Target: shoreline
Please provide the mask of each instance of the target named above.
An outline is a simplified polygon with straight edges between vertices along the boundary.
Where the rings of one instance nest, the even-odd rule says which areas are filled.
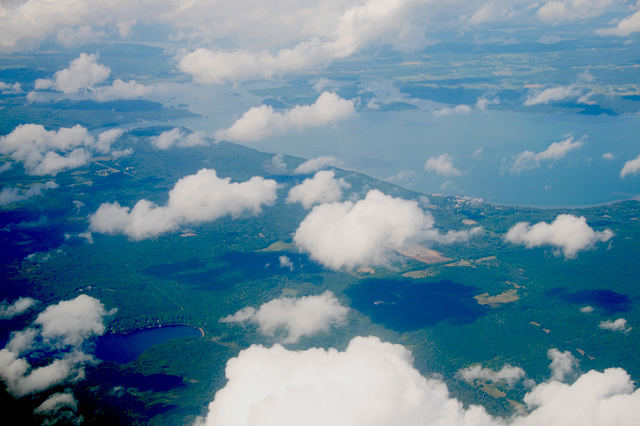
[[[633,201],[640,201],[640,194],[632,197],[614,200],[612,201],[599,203],[582,205],[569,205],[571,206],[555,205],[544,206],[536,205],[529,205],[507,204],[493,202],[482,200],[482,204],[483,203],[496,207],[526,208],[530,208],[544,210],[570,210],[585,209],[601,207],[612,205],[624,202]]]

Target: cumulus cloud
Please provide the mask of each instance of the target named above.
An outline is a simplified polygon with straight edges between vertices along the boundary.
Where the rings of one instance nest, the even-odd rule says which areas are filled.
[[[425,170],[430,171],[434,171],[439,174],[446,177],[455,176],[460,176],[461,172],[453,166],[452,157],[447,154],[443,154],[438,157],[433,157],[429,158],[425,164]]]
[[[338,424],[348,425],[437,424],[447,419],[446,424],[450,426],[480,424],[472,421],[482,419],[486,425],[490,419],[482,408],[473,405],[467,413],[458,401],[449,398],[447,387],[442,382],[423,378],[411,364],[409,352],[401,346],[382,342],[376,337],[355,337],[344,352],[314,348],[304,351],[288,351],[278,344],[270,348],[253,345],[228,362],[226,372],[228,384],[215,395],[203,424],[235,426],[278,424],[282,426],[300,424],[313,425]]]
[[[591,306],[585,306],[580,308],[580,312],[590,314],[588,313],[592,313],[594,310],[595,309]]]
[[[61,92],[65,94],[90,93],[97,101],[102,102],[118,99],[132,99],[144,96],[153,91],[153,86],[142,85],[132,80],[127,82],[117,79],[110,85],[102,85],[108,78],[111,72],[110,68],[98,63],[98,54],[81,53],[79,57],[73,60],[68,67],[55,73],[53,79],[36,79],[34,86],[34,90],[52,90]]]
[[[331,19],[325,19],[320,26],[313,26],[318,16],[309,15],[310,22],[302,32],[318,30],[313,37],[301,41],[290,48],[281,49],[275,54],[266,49],[258,52],[245,49],[239,49],[228,51],[199,48],[180,57],[178,66],[184,72],[191,75],[197,82],[209,84],[219,84],[227,81],[238,82],[262,78],[267,78],[288,72],[320,67],[336,59],[346,58],[368,45],[379,43],[401,48],[415,48],[423,44],[424,36],[411,12],[420,2],[407,0],[392,2],[369,0],[358,4],[342,5],[337,8],[333,5],[323,5],[315,12],[327,14]]]
[[[10,319],[23,313],[33,306],[37,302],[33,299],[28,297],[21,297],[16,300],[13,303],[9,304],[4,300],[0,305],[0,319]]]
[[[602,154],[602,159],[608,160],[612,160],[615,159],[613,153],[609,152]]]
[[[308,160],[301,164],[293,171],[297,174],[306,174],[313,173],[324,168],[329,167],[341,167],[342,165],[341,161],[334,157],[330,156],[321,156],[316,158]]]
[[[574,375],[578,366],[579,362],[569,351],[561,352],[555,348],[548,349],[547,357],[551,360],[550,369],[552,374],[551,379],[556,381],[563,382]]]
[[[636,32],[640,31],[640,10],[621,20],[616,26],[617,27],[596,30],[596,33],[604,36],[609,35],[625,37]]]
[[[58,342],[64,345],[78,346],[87,338],[94,335],[102,335],[105,330],[103,318],[110,313],[105,310],[104,305],[97,299],[85,295],[81,295],[72,300],[62,301],[55,305],[50,306],[40,313],[34,322],[35,325],[40,326],[40,334],[47,343],[54,342]]]
[[[55,73],[53,79],[39,79],[35,81],[35,90],[51,89],[68,94],[77,93],[81,91],[85,91],[100,83],[104,82],[110,76],[110,68],[97,63],[98,55],[92,54],[81,53],[79,57],[71,62],[69,67]]]
[[[248,307],[219,321],[227,323],[243,323],[248,322],[257,324],[261,333],[268,336],[281,336],[282,343],[297,343],[302,336],[310,336],[322,331],[326,332],[333,326],[344,324],[348,309],[342,305],[331,291],[326,291],[322,294],[317,296],[306,296],[298,298],[286,297],[272,300],[260,306],[258,310]]]
[[[73,299],[49,306],[38,316],[32,325],[24,330],[12,333],[11,338],[4,349],[0,350],[0,377],[11,394],[18,397],[43,391],[61,383],[83,377],[83,366],[94,361],[93,357],[83,352],[82,347],[87,338],[103,334],[105,330],[104,317],[116,311],[106,311],[101,301],[86,295],[81,295]],[[53,361],[33,369],[28,358],[37,357],[38,352],[44,350]]]
[[[9,392],[13,395],[18,397],[43,391],[72,378],[80,373],[82,366],[92,359],[84,354],[77,352],[66,354],[60,359],[56,359],[49,364],[36,368],[32,368],[29,362],[25,359],[17,357],[17,355],[7,349],[2,349],[0,352],[0,377],[4,382]]]
[[[53,38],[65,45],[92,43],[105,38],[126,39],[137,33],[137,23],[164,25],[169,39],[209,46],[208,55],[198,50],[181,55],[190,59],[181,65],[197,79],[216,81],[239,81],[276,75],[289,71],[321,67],[333,60],[347,57],[369,46],[385,45],[404,50],[424,47],[426,30],[465,28],[490,22],[504,21],[532,25],[540,22],[553,24],[598,15],[614,4],[611,0],[556,0],[543,2],[494,0],[486,1],[427,2],[419,0],[406,0],[391,2],[376,0],[345,1],[341,0],[300,0],[293,6],[290,2],[270,3],[253,0],[223,4],[206,0],[193,0],[186,3],[171,0],[143,1],[101,0],[67,0],[63,3],[43,0],[14,0],[0,5],[0,49],[15,50],[35,47],[44,38]],[[211,46],[230,46],[227,51]],[[273,16],[278,17],[277,25],[273,25]],[[234,40],[234,47],[229,45],[228,40]]]
[[[528,248],[544,246],[552,246],[562,250],[565,258],[575,258],[578,252],[593,248],[597,242],[606,242],[614,236],[613,232],[608,229],[601,231],[594,231],[587,223],[585,217],[578,217],[568,214],[560,214],[552,223],[540,222],[532,226],[526,222],[520,222],[510,228],[504,238],[508,242],[524,245]]]
[[[432,241],[442,244],[450,244],[469,241],[473,237],[481,236],[484,232],[482,227],[477,226],[472,228],[458,231],[450,230],[445,233],[442,233],[435,229],[426,230],[424,234],[425,240]]]
[[[27,200],[34,197],[40,196],[45,190],[54,189],[59,186],[53,181],[48,181],[48,182],[31,185],[28,189],[10,188],[4,187],[0,193],[0,206],[3,206],[18,202]]]
[[[316,172],[313,178],[307,178],[300,184],[291,189],[286,200],[287,203],[294,203],[298,202],[302,204],[304,208],[308,209],[317,204],[328,203],[338,201],[342,198],[342,193],[343,189],[347,189],[351,186],[342,178],[336,179],[333,171],[321,171]]]
[[[20,93],[22,92],[22,88],[20,83],[16,83],[10,84],[3,82],[0,81],[0,93],[5,94],[9,94]]]
[[[113,129],[100,133],[97,140],[95,144],[95,149],[99,152],[103,154],[108,154],[111,150],[111,145],[125,133],[125,129]],[[112,151],[111,153],[113,156],[114,154]]]
[[[294,270],[294,265],[290,258],[288,256],[282,255],[283,256],[279,256],[279,261],[280,267],[285,268],[287,268],[292,271]]]
[[[599,324],[599,328],[608,330],[619,331],[626,333],[633,328],[627,325],[627,320],[623,318],[619,318],[614,321],[609,320],[603,321]]]
[[[134,79],[127,82],[116,78],[110,86],[104,86],[94,87],[92,91],[96,100],[100,102],[104,102],[114,100],[119,100],[134,99],[146,96],[154,91],[154,86],[138,84]]]
[[[276,197],[277,183],[273,180],[267,180],[261,177],[254,177],[243,183],[231,182],[231,178],[219,178],[213,169],[203,169],[195,174],[181,178],[169,193],[169,200],[165,206],[158,206],[145,199],[138,201],[133,208],[121,206],[117,203],[103,203],[94,214],[90,216],[90,231],[112,235],[123,234],[134,240],[146,239],[167,232],[173,231],[183,224],[213,221],[225,215],[236,217],[246,212],[258,214],[262,206],[274,204]]]
[[[352,268],[359,266],[368,266],[386,264],[394,251],[411,240],[419,237],[424,230],[432,228],[434,221],[430,214],[423,212],[415,201],[409,201],[388,196],[376,190],[371,190],[364,199],[355,203],[351,202],[323,204],[315,207],[302,222],[296,231],[294,237],[295,244],[318,262],[333,269]]]
[[[434,116],[461,115],[465,115],[470,113],[473,111],[473,107],[465,104],[461,104],[451,107],[446,107],[434,110],[433,113]],[[495,105],[500,103],[499,98],[489,99],[485,97],[482,97],[477,99],[475,106],[478,110],[484,111],[490,105]],[[500,8],[504,8],[501,5]]]
[[[42,423],[43,425],[66,424],[81,424],[84,419],[82,415],[78,416],[76,413],[78,407],[78,403],[73,394],[69,389],[68,391],[55,393],[47,398],[44,402],[34,409],[34,414],[46,417]]]
[[[543,21],[554,23],[565,21],[570,21],[595,17],[599,16],[615,1],[611,0],[553,0],[545,3],[536,11],[536,16]]]
[[[476,104],[476,108],[477,108],[483,111],[490,105],[495,105],[500,104],[500,99],[498,98],[490,99],[483,97],[477,100]]]
[[[633,175],[637,175],[640,170],[640,154],[639,156],[632,160],[627,161],[624,165],[620,173],[621,178],[623,178],[628,175],[633,174]]]
[[[39,414],[43,414],[47,413],[56,412],[63,409],[69,409],[73,411],[77,411],[77,402],[75,398],[72,393],[68,392],[60,392],[52,395],[35,409],[33,413]]]
[[[188,147],[206,145],[207,143],[204,133],[200,132],[193,132],[186,134],[181,128],[174,128],[174,129],[163,132],[159,135],[151,139],[151,143],[158,148],[162,150],[166,150],[173,146],[184,147]]]
[[[627,422],[634,423],[640,420],[640,410],[634,406],[640,402],[640,391],[634,390],[634,386],[628,374],[620,368],[611,368],[601,372],[592,370],[582,375],[571,385],[566,384],[556,381],[540,384],[525,396],[524,400],[528,407],[534,409],[528,417],[521,417],[514,421],[514,425],[521,426],[529,426],[545,424],[581,425],[587,424],[608,425],[623,424]]]
[[[576,140],[571,136],[563,141],[553,143],[545,150],[538,153],[535,153],[531,151],[525,151],[516,155],[513,159],[509,170],[513,173],[518,173],[540,167],[543,162],[554,162],[566,156],[571,151],[581,147],[584,143],[580,140]]]
[[[272,106],[264,105],[251,108],[229,128],[217,131],[214,136],[218,140],[225,140],[235,142],[256,142],[270,136],[285,133],[291,130],[322,126],[340,121],[355,115],[354,101],[342,99],[334,93],[323,92],[313,105],[297,106],[282,113],[274,112]]]
[[[532,106],[542,104],[547,104],[550,102],[555,102],[567,99],[567,98],[578,97],[582,95],[582,89],[572,85],[568,86],[562,86],[546,89],[542,91],[535,91],[529,94],[523,106]]]
[[[455,114],[467,114],[471,113],[472,109],[470,106],[464,104],[460,105],[456,105],[455,107],[447,107],[439,109],[433,111],[433,115],[438,116],[445,116]]]
[[[525,371],[521,368],[512,366],[507,364],[498,371],[495,371],[491,369],[477,365],[460,370],[458,373],[462,379],[468,382],[472,382],[475,380],[479,380],[491,382],[503,382],[512,387],[526,376]]]
[[[356,202],[334,202],[315,206],[299,226],[294,235],[294,243],[316,261],[332,269],[351,269],[362,266],[377,266],[389,264],[395,256],[395,252],[404,250],[418,242],[432,242],[447,244],[463,241],[482,233],[482,228],[478,227],[460,231],[450,231],[443,233],[434,228],[434,220],[430,213],[422,210],[416,201],[390,197],[377,190],[370,190],[365,198]]]
[[[553,380],[536,386],[523,398],[530,411],[527,415],[517,415],[507,420],[491,418],[482,407],[472,405],[467,408],[449,394],[446,384],[442,380],[423,377],[411,364],[411,354],[401,345],[381,342],[377,337],[355,337],[344,351],[314,348],[303,351],[289,351],[277,344],[270,348],[253,345],[228,362],[226,368],[227,384],[215,396],[209,407],[208,415],[197,424],[212,426],[257,426],[277,424],[283,426],[303,424],[313,426],[336,424],[348,426],[364,425],[379,426],[392,424],[413,425],[483,426],[529,426],[545,424],[560,424],[570,426],[593,424],[604,426],[628,423],[635,424],[640,418],[640,391],[636,390],[628,374],[622,369],[608,369],[603,372],[591,371],[583,375],[570,385]]]
[[[64,170],[80,167],[88,163],[92,156],[92,151],[97,151],[104,154],[108,153],[113,141],[122,135],[123,131],[118,129],[113,129],[99,134],[97,142],[94,137],[90,136],[87,129],[79,125],[69,128],[61,128],[56,131],[48,131],[42,125],[30,124],[17,126],[10,134],[0,137],[0,153],[8,155],[14,160],[22,163],[27,173],[33,175],[55,175]]]

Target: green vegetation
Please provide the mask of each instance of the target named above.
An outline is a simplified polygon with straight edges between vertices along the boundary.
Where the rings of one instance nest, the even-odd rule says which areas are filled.
[[[105,362],[89,371],[81,395],[94,403],[118,380],[103,382],[105,374],[117,377],[130,401],[119,414],[132,423],[160,423],[198,416],[224,382],[223,365],[241,349],[255,343],[272,344],[274,339],[260,335],[253,326],[244,327],[219,323],[219,319],[249,305],[256,307],[282,295],[307,295],[332,290],[344,305],[357,305],[349,290],[372,280],[403,280],[426,288],[448,280],[474,289],[468,303],[491,304],[475,320],[461,323],[447,319],[413,330],[398,330],[352,309],[346,325],[302,340],[292,348],[344,347],[353,336],[374,334],[412,348],[416,365],[424,374],[441,373],[454,394],[467,403],[483,403],[492,413],[508,415],[522,390],[495,389],[461,382],[456,376],[458,369],[478,363],[498,369],[506,363],[523,367],[531,378],[540,381],[548,377],[546,351],[551,347],[572,351],[580,360],[583,370],[619,366],[640,378],[634,347],[639,343],[636,332],[625,334],[598,329],[599,321],[623,315],[632,325],[640,322],[639,309],[634,304],[611,311],[604,305],[588,316],[580,312],[580,295],[606,288],[637,301],[640,267],[628,257],[638,252],[640,222],[637,218],[638,202],[631,201],[569,212],[585,216],[594,227],[612,229],[617,235],[609,249],[603,245],[569,260],[555,256],[550,248],[526,249],[505,243],[501,236],[518,221],[551,221],[564,210],[521,209],[466,202],[458,198],[430,197],[431,209],[439,229],[463,229],[462,219],[472,219],[486,231],[468,243],[431,247],[452,260],[430,265],[405,257],[392,268],[350,273],[327,271],[296,250],[290,238],[307,211],[298,206],[283,203],[287,190],[305,177],[281,172],[277,176],[269,172],[270,155],[228,143],[162,152],[150,146],[149,138],[162,132],[163,127],[131,131],[122,145],[136,150],[134,156],[117,159],[103,159],[75,172],[63,173],[56,178],[61,185],[54,195],[5,210],[4,226],[16,222],[15,213],[36,219],[45,208],[48,219],[47,232],[53,235],[43,247],[28,230],[18,236],[23,256],[11,264],[13,281],[26,293],[46,304],[86,293],[101,300],[108,309],[119,308],[109,323],[109,332],[124,332],[167,324],[190,324],[206,331],[203,339],[176,340],[151,348],[135,361],[123,366]],[[138,242],[119,236],[93,235],[93,245],[75,237],[65,240],[64,235],[85,231],[88,217],[102,202],[116,201],[129,207],[142,197],[162,204],[176,180],[207,166],[239,182],[257,174],[281,181],[278,204],[263,209],[263,214],[239,219],[224,218]],[[420,195],[357,174],[338,170],[336,174],[351,183],[353,193],[363,196],[367,188],[378,188],[395,196],[418,199]],[[137,389],[130,377],[148,377],[160,379],[161,390]],[[295,265],[294,271],[279,266],[279,256],[287,255]],[[106,165],[121,171],[107,176],[95,174]],[[303,160],[284,156],[289,171]],[[606,349],[614,343],[620,350],[615,353]],[[23,258],[34,251],[42,253],[30,259]],[[136,170],[127,175],[121,170]]]

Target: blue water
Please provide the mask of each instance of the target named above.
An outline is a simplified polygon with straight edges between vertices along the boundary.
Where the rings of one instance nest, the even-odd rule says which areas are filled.
[[[630,311],[632,307],[632,300],[628,295],[618,293],[608,289],[581,290],[576,292],[569,292],[566,288],[560,287],[548,291],[548,294],[553,297],[556,297],[566,302],[582,306],[588,305],[594,307],[599,308],[607,315],[613,315],[625,312]]]
[[[640,193],[640,176],[620,177],[620,172],[626,161],[636,158],[639,154],[640,119],[635,115],[606,116],[588,116],[573,114],[538,114],[504,111],[475,111],[467,115],[436,117],[426,111],[405,111],[396,113],[361,112],[358,118],[343,122],[331,128],[314,129],[266,140],[254,146],[261,150],[311,158],[328,154],[342,160],[347,168],[418,191],[433,194],[474,196],[496,204],[550,206],[580,206],[604,203],[630,198]],[[553,143],[566,139],[570,134],[576,139],[584,137],[583,145],[556,161],[542,162],[539,167],[516,174],[508,171],[513,157],[524,151],[542,152]],[[462,175],[445,177],[424,169],[427,159],[447,153],[452,157],[454,166]],[[392,180],[400,172],[411,172],[402,179]],[[604,153],[613,153],[614,160],[602,159]]]
[[[100,360],[114,362],[122,364],[133,361],[146,350],[156,345],[164,343],[170,340],[190,337],[201,338],[201,331],[191,326],[178,325],[176,326],[167,326],[148,329],[126,334],[110,334],[99,337],[96,345],[95,354]]]
[[[358,115],[330,126],[303,129],[269,137],[261,141],[244,144],[258,150],[307,158],[333,156],[341,160],[345,168],[428,194],[463,195],[477,197],[496,204],[538,206],[581,206],[606,203],[640,195],[640,176],[619,177],[625,162],[636,158],[640,153],[640,118],[637,114],[605,115],[582,115],[574,112],[538,113],[494,109],[474,110],[470,113],[434,116],[432,102],[412,100],[420,106],[420,110],[391,112],[360,110]],[[228,127],[248,109],[261,104],[262,98],[243,90],[232,91],[223,87],[188,86],[190,91],[181,86],[179,92],[172,93],[178,101],[189,104],[190,109],[203,116],[178,120],[175,124],[210,133]],[[517,174],[509,172],[509,166],[515,156],[523,151],[542,152],[553,143],[566,139],[570,134],[576,139],[584,138],[582,147],[570,152],[562,159],[541,163],[540,167]],[[424,169],[427,159],[449,153],[461,175],[445,177]],[[604,153],[611,153],[614,158],[610,160],[602,159]],[[402,171],[403,177],[394,179]]]
[[[455,325],[461,325],[471,323],[487,313],[490,308],[478,304],[474,297],[478,293],[478,289],[473,286],[465,285],[446,280],[437,282],[417,282],[410,280],[372,279],[363,281],[357,285],[349,288],[346,292],[354,308],[370,317],[373,322],[381,324],[391,329],[402,332],[417,330],[426,327],[432,326],[445,321]]]

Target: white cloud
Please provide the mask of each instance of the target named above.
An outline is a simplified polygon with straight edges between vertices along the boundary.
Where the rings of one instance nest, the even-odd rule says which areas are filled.
[[[332,291],[326,291],[322,294],[317,296],[306,296],[298,298],[286,297],[272,300],[260,306],[258,310],[248,307],[222,319],[221,322],[230,323],[240,323],[249,322],[257,324],[261,333],[268,336],[279,336],[282,343],[297,343],[302,336],[310,336],[322,331],[326,332],[333,326],[341,325],[345,320],[349,308],[342,306]]]
[[[418,236],[425,230],[433,226],[433,219],[430,214],[423,212],[415,201],[409,201],[388,196],[376,190],[370,190],[365,199],[355,203],[349,202],[325,204],[314,207],[295,232],[294,241],[297,246],[310,254],[313,259],[333,269],[337,269],[386,264],[392,256],[392,252]]]
[[[294,235],[294,243],[316,261],[332,269],[351,269],[362,266],[375,266],[388,265],[396,256],[395,252],[419,242],[433,242],[443,244],[465,241],[483,232],[480,227],[459,231],[450,230],[444,234],[433,228],[434,220],[430,213],[423,211],[416,202],[388,196],[377,190],[370,190],[364,199],[356,202],[330,203],[315,206],[299,226]]]
[[[551,379],[556,381],[563,382],[574,375],[578,366],[579,362],[569,351],[561,352],[557,349],[553,348],[548,350],[547,355],[551,362],[549,367],[552,374]]]
[[[107,312],[100,301],[87,295],[81,295],[72,300],[64,301],[48,307],[37,317],[32,326],[18,332],[13,333],[6,347],[0,351],[0,377],[11,394],[18,397],[43,391],[66,381],[83,378],[83,366],[94,361],[93,357],[82,352],[81,348],[86,338],[103,334],[105,330],[104,317],[113,314],[115,310]],[[45,351],[49,357],[54,359],[48,364],[33,368],[27,358],[37,358],[37,353]],[[29,356],[21,357],[22,353]]]
[[[75,94],[81,92],[91,95],[96,101],[103,102],[118,99],[132,99],[141,97],[151,93],[155,87],[151,85],[147,86],[139,84],[134,79],[127,82],[117,79],[110,85],[102,85],[108,78],[111,72],[110,68],[98,63],[98,54],[81,53],[79,57],[71,62],[69,67],[55,73],[53,79],[37,79],[33,88],[37,91],[50,89],[67,94]],[[35,100],[36,92],[29,93],[31,100]]]
[[[41,195],[43,191],[57,188],[58,186],[55,182],[51,181],[44,183],[39,183],[32,185],[27,190],[16,188],[3,188],[0,192],[0,206],[8,205],[13,203],[27,200]]]
[[[0,93],[5,94],[10,94],[21,93],[22,91],[21,84],[19,83],[9,84],[0,81]]]
[[[231,182],[230,178],[219,178],[213,169],[203,169],[195,174],[181,178],[169,193],[169,199],[166,206],[158,206],[145,199],[139,200],[132,209],[121,206],[117,203],[103,203],[95,213],[90,216],[90,231],[113,235],[120,234],[126,235],[135,240],[141,240],[174,230],[183,224],[213,221],[225,215],[238,216],[246,212],[258,214],[262,205],[270,205],[276,201],[277,182],[259,177],[254,177],[243,183]]]
[[[498,371],[497,371],[477,365],[460,370],[458,373],[462,379],[468,382],[472,382],[475,380],[480,380],[492,382],[503,382],[512,387],[526,376],[525,372],[522,368],[513,366],[506,364]]]
[[[251,108],[229,128],[217,131],[214,136],[218,140],[225,140],[235,142],[256,142],[270,136],[285,133],[293,129],[299,129],[322,126],[340,121],[355,115],[354,101],[342,99],[334,93],[324,92],[318,98],[314,104],[302,106],[299,105],[282,113],[274,112],[271,106],[263,105]]]
[[[336,59],[347,57],[369,46],[392,46],[397,49],[418,49],[426,44],[426,30],[464,30],[471,26],[500,21],[531,26],[542,22],[550,24],[599,15],[614,3],[610,0],[580,0],[533,2],[529,0],[466,0],[451,2],[434,2],[419,0],[384,1],[378,0],[300,0],[294,3],[247,0],[222,4],[205,0],[177,1],[67,0],[61,3],[44,0],[13,0],[0,5],[0,49],[17,50],[34,47],[45,38],[55,37],[60,44],[69,45],[95,42],[100,39],[127,38],[138,35],[136,23],[164,25],[169,40],[210,47],[210,56],[191,66],[189,72],[202,80],[223,81],[227,79],[238,81],[280,74],[289,71],[320,67]],[[223,45],[229,50],[219,50]]]
[[[258,52],[245,49],[238,49],[230,51],[212,50],[201,48],[182,56],[179,61],[179,67],[182,71],[191,75],[198,82],[208,84],[218,84],[227,81],[238,82],[262,78],[267,78],[288,72],[321,67],[335,59],[346,58],[368,45],[379,43],[401,48],[415,48],[423,44],[424,37],[416,18],[412,15],[412,11],[420,2],[405,0],[390,2],[375,0],[370,0],[354,4],[322,4],[315,10],[308,11],[324,15],[318,23],[319,17],[310,15],[306,17],[308,24],[301,33],[310,32],[315,33],[310,38],[300,41],[291,48],[280,49],[275,55],[266,49]]]
[[[97,299],[86,295],[80,295],[74,299],[66,301],[62,301],[57,304],[48,307],[41,313],[37,317],[33,324],[40,326],[40,334],[46,342],[59,342],[63,345],[67,345],[78,346],[87,338],[94,335],[102,335],[105,330],[103,318],[110,313],[105,310],[104,305]]]
[[[451,244],[459,242],[467,242],[470,238],[482,235],[484,231],[482,227],[477,226],[472,228],[459,231],[450,230],[445,233],[442,233],[435,229],[428,230],[424,232],[425,240],[433,241],[442,244]]]
[[[380,426],[394,424],[402,425],[483,426],[519,426],[548,425],[581,426],[589,424],[608,426],[637,423],[640,418],[640,391],[636,390],[628,374],[622,369],[608,369],[603,372],[591,371],[583,375],[570,385],[553,380],[536,386],[523,398],[531,412],[526,415],[516,415],[508,420],[491,418],[482,407],[472,405],[467,408],[449,394],[446,384],[442,380],[423,377],[411,364],[411,354],[401,345],[381,342],[377,337],[355,337],[344,351],[314,348],[303,351],[289,351],[277,344],[270,348],[254,345],[228,361],[226,369],[227,383],[215,396],[209,407],[206,418],[197,423],[212,426],[261,426],[272,425],[287,426],[304,424],[309,426],[334,425],[354,426],[361,425]]]
[[[2,349],[0,352],[0,377],[4,382],[9,392],[13,395],[18,397],[33,393],[40,392],[67,380],[78,374],[82,365],[89,361],[89,357],[81,353],[76,353],[66,354],[63,358],[54,360],[49,364],[36,368],[32,368],[29,362],[23,358],[19,358],[12,352],[7,349]]]
[[[113,129],[103,132],[98,135],[98,139],[95,144],[95,147],[98,152],[105,154],[109,153],[111,150],[111,144],[121,137],[125,133],[125,129]]]
[[[518,173],[540,167],[543,162],[553,162],[566,156],[571,151],[581,147],[584,143],[580,140],[574,141],[574,138],[571,136],[563,141],[553,143],[545,150],[538,153],[537,154],[531,151],[525,151],[515,156],[510,167],[510,171],[513,173]]]
[[[608,229],[601,231],[594,231],[587,223],[585,217],[578,217],[568,214],[562,214],[557,216],[553,223],[540,222],[532,226],[525,222],[520,222],[510,228],[505,236],[505,240],[512,243],[524,245],[528,248],[544,246],[550,245],[562,250],[565,258],[575,258],[578,252],[593,248],[597,242],[605,242],[609,240],[614,236],[613,232]]]
[[[469,114],[472,110],[470,106],[462,104],[463,105],[457,105],[454,107],[447,107],[439,109],[433,111],[433,116],[445,116],[455,114]]]
[[[68,94],[76,93],[90,89],[96,85],[105,81],[110,76],[110,68],[97,63],[98,54],[91,54],[81,53],[79,57],[71,62],[69,68],[64,69],[55,73],[53,79],[40,79],[35,81],[35,90],[51,89]]]
[[[591,306],[585,306],[580,308],[580,312],[585,313],[592,313],[594,310],[595,309]]]
[[[17,126],[10,134],[0,137],[0,153],[9,155],[14,160],[22,163],[27,173],[33,175],[55,175],[64,170],[80,167],[88,163],[92,156],[91,151],[96,150],[103,154],[107,154],[112,142],[123,134],[122,130],[114,129],[101,133],[97,141],[89,134],[87,129],[79,125],[69,128],[61,128],[56,131],[48,131],[42,125],[30,124]]]
[[[280,267],[285,268],[287,268],[292,271],[294,270],[294,265],[290,258],[284,255],[280,256],[279,257],[279,261]]]
[[[341,161],[334,157],[330,156],[321,156],[316,158],[308,160],[298,166],[295,170],[295,174],[306,174],[313,173],[326,167],[342,167]]]
[[[612,160],[616,158],[614,156],[611,152],[607,152],[607,153],[602,154],[602,159],[608,160]]]
[[[9,304],[4,300],[0,305],[0,319],[10,319],[16,316],[20,315],[25,312],[37,302],[33,299],[28,297],[20,297],[11,304]]]
[[[484,97],[477,99],[476,106],[477,109],[484,110],[490,105],[495,105],[500,104],[500,100],[499,98],[495,98],[491,100],[488,99]]]
[[[123,99],[122,100],[139,98],[149,94],[154,91],[154,86],[150,85],[144,85],[137,83],[134,79],[126,82],[116,78],[110,86],[104,86],[94,87],[92,91],[96,100],[100,102],[104,102],[112,100]]]
[[[439,174],[446,177],[453,176],[460,176],[461,172],[453,166],[452,157],[447,154],[443,154],[438,157],[433,157],[429,158],[425,164],[425,170],[430,171],[434,171]]]
[[[179,128],[174,128],[174,129],[162,132],[161,134],[151,139],[151,143],[158,148],[164,150],[168,149],[173,146],[184,147],[188,147],[206,145],[207,143],[204,133],[200,132],[194,132],[187,134]]]
[[[523,106],[532,106],[540,104],[547,104],[550,102],[554,102],[564,100],[568,98],[578,97],[582,96],[583,92],[581,88],[572,85],[568,86],[562,86],[546,89],[542,91],[534,91],[529,94]]]
[[[106,38],[107,34],[103,31],[96,31],[89,25],[81,25],[76,28],[64,27],[57,31],[56,36],[56,40],[62,45],[68,47],[76,46],[94,42],[98,42],[102,39]]]
[[[292,188],[289,192],[286,203],[294,203],[298,202],[302,204],[304,208],[308,209],[317,204],[328,203],[338,201],[342,198],[342,193],[343,189],[347,189],[351,186],[342,178],[336,179],[334,171],[324,171],[322,170],[315,173],[314,177],[305,179],[302,183]]]
[[[600,16],[615,1],[611,0],[553,0],[547,2],[536,11],[536,16],[543,21],[554,23],[565,21],[570,21],[595,17]]]
[[[204,423],[210,426],[239,426],[277,424],[283,426],[306,424],[310,426],[331,425],[368,425],[372,426],[393,424],[410,425],[447,424],[448,426],[489,424],[490,417],[479,407],[471,407],[467,413],[458,401],[449,398],[446,385],[438,380],[425,379],[410,365],[410,353],[402,346],[382,342],[376,337],[355,337],[344,352],[314,348],[304,351],[289,351],[278,345],[269,348],[253,345],[226,364],[227,385],[216,394]]]
[[[625,37],[636,32],[640,31],[640,11],[638,11],[623,19],[618,23],[616,27],[604,29],[600,29],[596,31],[597,34],[605,36],[609,35]]]
[[[401,170],[401,171],[392,176],[386,178],[386,180],[392,182],[403,181],[407,181],[416,179],[418,177],[418,173],[414,171],[410,170]]]
[[[40,414],[44,414],[58,411],[62,409],[69,409],[73,411],[77,411],[77,402],[75,398],[72,393],[68,392],[59,392],[52,395],[35,409],[33,413]]]
[[[627,325],[627,320],[623,318],[619,318],[614,321],[609,320],[603,321],[599,324],[599,328],[609,330],[625,332],[625,333],[631,330],[633,328]]]
[[[628,374],[620,368],[611,368],[601,372],[592,370],[580,376],[574,383],[570,385],[556,381],[552,381],[538,385],[525,396],[524,400],[528,407],[533,410],[529,416],[518,418],[513,422],[513,426],[556,425],[576,426],[591,424],[601,426],[608,426],[637,423],[640,419],[640,391],[634,390],[634,386]]]
[[[633,175],[637,175],[640,170],[640,154],[639,156],[632,160],[627,161],[624,165],[620,173],[621,178],[623,178],[628,175],[633,174]]]
[[[36,340],[39,335],[39,329],[29,327],[22,330],[16,331],[11,332],[10,339],[7,343],[6,348],[7,349],[17,355],[27,352],[33,349],[37,345]]]

